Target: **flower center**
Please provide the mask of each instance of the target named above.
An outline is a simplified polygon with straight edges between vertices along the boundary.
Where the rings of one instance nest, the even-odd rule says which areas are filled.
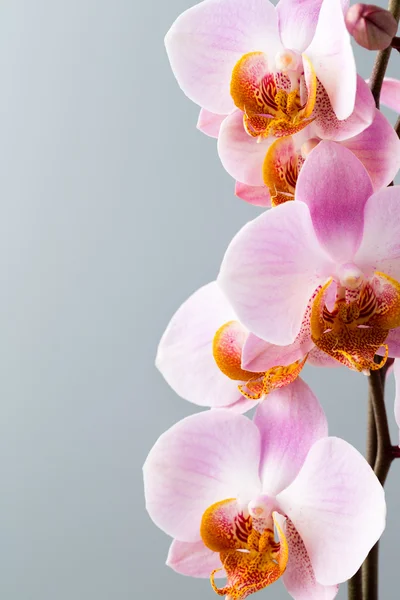
[[[242,369],[241,365],[243,345],[247,336],[247,332],[238,321],[231,321],[226,323],[218,329],[214,337],[212,347],[214,359],[218,367],[222,373],[231,379],[240,382],[238,388],[242,395],[251,400],[258,400],[273,390],[287,385],[296,379],[305,364],[307,357],[285,366],[275,366],[264,372],[254,372]]]
[[[260,590],[274,582],[282,575],[286,568],[288,557],[288,547],[286,538],[277,520],[277,513],[273,511],[274,501],[266,496],[261,496],[250,503],[247,510],[242,509],[236,499],[228,499],[212,505],[205,512],[202,518],[200,533],[204,544],[211,550],[219,553],[223,569],[226,573],[227,583],[224,588],[217,588],[214,579],[215,574],[222,569],[218,569],[212,572],[210,578],[213,589],[220,596],[226,596],[233,600],[243,600],[251,594]],[[275,540],[273,529],[275,524],[280,541]]]
[[[293,135],[307,126],[314,119],[310,118],[316,99],[316,76],[311,64],[304,56],[306,68],[304,74],[299,71],[301,60],[299,55],[293,51],[285,50],[277,55],[273,69],[269,67],[266,55],[261,52],[253,52],[242,56],[233,69],[231,83],[231,95],[236,106],[244,112],[244,127],[249,135],[261,139],[269,136],[282,137]],[[301,98],[300,87],[305,81],[306,97],[304,103]]]
[[[325,302],[327,291],[332,282],[330,279],[316,294],[311,311],[311,336],[316,346],[343,364],[357,371],[367,372],[381,368],[386,362],[388,354],[388,346],[384,343],[390,330],[400,326],[400,283],[385,274],[376,272],[371,279],[365,280],[361,271],[353,265],[346,265],[339,271],[339,285],[333,310],[328,309]],[[379,363],[374,363],[374,356],[381,347],[385,347],[385,355]]]

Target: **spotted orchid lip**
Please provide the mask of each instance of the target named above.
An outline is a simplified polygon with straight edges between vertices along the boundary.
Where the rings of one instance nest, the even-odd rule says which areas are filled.
[[[307,355],[302,359],[288,365],[276,365],[264,372],[252,372],[241,367],[243,347],[248,333],[238,321],[229,321],[220,327],[215,334],[213,341],[213,355],[216,363],[221,372],[231,379],[239,382],[238,389],[245,398],[252,400],[259,400],[272,391],[292,383],[299,375],[307,359]]]
[[[395,280],[384,273],[376,272],[371,279],[361,283],[357,290],[343,288],[339,288],[336,301],[332,310],[328,309],[325,303],[326,292],[332,283],[332,279],[328,280],[319,290],[314,300],[311,313],[311,337],[317,347],[346,366],[361,372],[367,372],[381,368],[386,362],[388,355],[388,347],[385,342],[390,330],[400,326],[400,284]],[[374,356],[382,346],[385,350],[385,355],[379,363],[374,362]]]
[[[297,75],[289,77],[286,72],[286,67],[290,67],[293,57],[284,55],[286,66],[284,70],[275,73],[269,64],[267,56],[262,52],[252,52],[242,56],[233,69],[230,90],[235,105],[244,112],[243,121],[246,132],[253,137],[265,138],[269,136],[282,137],[293,135],[306,127],[312,122],[311,116],[315,105],[317,84],[314,70],[310,61],[303,55],[302,68]],[[305,103],[301,102],[300,83],[303,78],[306,82],[307,96]],[[299,69],[297,56],[296,69]]]
[[[251,594],[263,589],[277,580],[284,572],[287,565],[289,552],[286,537],[279,523],[276,512],[271,509],[268,513],[261,518],[254,517],[240,507],[236,499],[228,499],[216,503],[210,506],[203,515],[200,532],[204,544],[211,550],[219,553],[222,565],[227,577],[227,584],[222,588],[218,588],[215,583],[214,576],[220,569],[214,570],[210,575],[211,585],[218,596],[225,596],[234,600],[243,600]],[[277,530],[279,541],[275,541],[274,526]]]

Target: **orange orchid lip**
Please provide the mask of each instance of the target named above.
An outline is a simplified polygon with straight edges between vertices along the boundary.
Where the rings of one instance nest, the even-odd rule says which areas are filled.
[[[388,347],[385,343],[389,330],[400,326],[400,284],[385,274],[376,271],[372,282],[363,282],[354,297],[348,300],[344,294],[339,295],[331,312],[325,305],[326,293],[332,282],[331,278],[317,293],[313,303],[311,314],[311,337],[317,347],[334,358],[338,361],[354,370],[367,372],[381,368],[386,362],[388,355]],[[385,354],[379,363],[374,362],[374,357],[382,346],[385,350]]]
[[[246,330],[236,321],[229,321],[220,327],[215,334],[213,341],[213,355],[216,363],[220,370],[228,377],[233,380],[240,382],[238,388],[242,395],[251,400],[259,400],[264,396],[276,389],[286,386],[295,380],[301,371],[307,359],[307,355],[302,359],[288,365],[278,365],[271,368],[264,372],[254,372],[245,370],[241,368],[242,350],[247,334]]]
[[[263,589],[278,579],[285,571],[288,560],[288,546],[286,538],[276,518],[276,513],[272,512],[267,521],[246,515],[238,509],[238,505],[236,499],[228,499],[216,503],[209,507],[203,515],[200,532],[204,543],[211,551],[218,552],[227,577],[227,585],[222,588],[218,588],[215,583],[214,576],[220,569],[213,571],[210,576],[211,585],[218,596],[225,596],[233,600],[243,600],[251,594]],[[275,541],[273,529],[274,525],[278,533],[279,542]]]
[[[231,81],[231,95],[236,106],[244,112],[244,126],[249,136],[265,138],[269,136],[282,137],[293,135],[306,127],[313,121],[311,117],[316,99],[317,80],[311,62],[303,55],[304,75],[307,86],[307,98],[304,104],[301,103],[299,82],[292,90],[292,82],[283,72],[278,76],[270,71],[267,56],[261,52],[252,52],[242,56],[233,69]]]

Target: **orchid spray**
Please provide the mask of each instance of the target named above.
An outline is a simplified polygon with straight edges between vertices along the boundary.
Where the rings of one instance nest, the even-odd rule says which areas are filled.
[[[206,409],[175,424],[156,441],[143,467],[147,510],[154,523],[172,538],[167,565],[187,576],[209,578],[213,591],[227,600],[242,600],[282,579],[288,594],[296,600],[332,600],[341,584],[348,581],[349,600],[378,600],[378,542],[385,528],[386,508],[383,486],[393,459],[400,456],[399,446],[391,444],[383,390],[388,369],[393,366],[396,382],[395,418],[400,428],[400,187],[392,184],[400,166],[400,120],[394,129],[380,111],[380,101],[400,113],[400,81],[384,77],[392,49],[400,49],[397,27],[400,14],[400,0],[392,0],[388,10],[359,3],[349,8],[346,0],[280,0],[275,7],[269,0],[204,0],[180,14],[165,37],[170,65],[183,92],[200,107],[198,129],[217,140],[218,157],[235,182],[235,195],[266,210],[240,230],[229,244],[216,279],[200,288],[178,308],[161,338],[155,363],[171,387],[183,398]],[[344,367],[366,375],[370,384],[366,458],[344,440],[329,436],[326,418],[318,399],[300,376],[306,362],[320,368]],[[370,80],[366,83],[357,73],[351,37],[365,49],[378,52]],[[252,418],[244,413],[255,407]]]

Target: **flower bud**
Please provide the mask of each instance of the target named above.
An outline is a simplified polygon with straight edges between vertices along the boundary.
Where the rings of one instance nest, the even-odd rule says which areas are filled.
[[[369,50],[382,50],[390,46],[391,42],[397,31],[397,23],[395,18],[389,11],[377,6],[358,3],[350,7],[345,18],[347,29],[359,45]]]

